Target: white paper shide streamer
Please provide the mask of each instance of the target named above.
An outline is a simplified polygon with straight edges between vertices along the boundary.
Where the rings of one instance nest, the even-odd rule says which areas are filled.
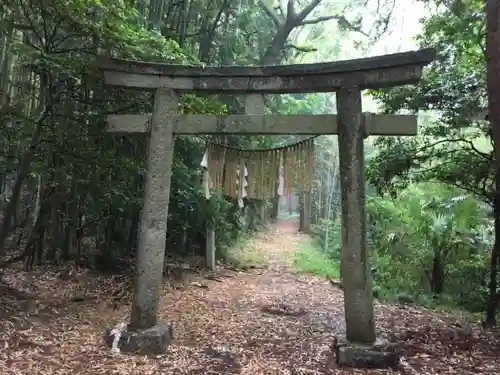
[[[206,150],[203,156],[202,160],[200,164],[203,169],[204,167],[203,176],[203,185],[206,199],[209,199],[211,195],[210,192],[211,185],[210,176],[208,168],[208,150]]]
[[[204,168],[203,182],[206,199],[209,199],[211,190],[215,190],[238,201],[238,206],[243,207],[245,198],[264,200],[274,198],[276,194],[280,196],[287,195],[294,191],[309,190],[314,176],[314,143],[312,138],[290,146],[278,149],[266,150],[240,150],[217,144],[209,143],[200,165]]]

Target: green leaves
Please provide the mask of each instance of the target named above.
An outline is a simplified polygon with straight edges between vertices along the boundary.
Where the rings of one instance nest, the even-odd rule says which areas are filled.
[[[469,195],[461,193],[452,187],[442,184],[421,183],[412,185],[400,191],[398,197],[393,199],[375,197],[368,200],[368,210],[371,226],[370,232],[374,246],[373,261],[376,268],[375,282],[378,287],[391,294],[404,293],[416,296],[420,293],[439,292],[461,299],[465,298],[461,293],[465,275],[457,267],[468,260],[471,256],[478,256],[478,264],[484,266],[487,258],[490,240],[487,234],[490,222],[485,218],[485,206]],[[478,289],[483,287],[484,279],[483,269],[475,268],[470,265],[480,277],[475,280]],[[476,305],[474,308],[483,308]],[[399,280],[399,284],[393,280]]]
[[[426,111],[427,115],[421,122],[418,136],[411,139],[396,139],[378,138],[375,144],[379,153],[369,161],[367,177],[370,183],[377,187],[379,193],[386,191],[392,194],[412,182],[423,181],[439,181],[462,188],[484,201],[490,203],[493,177],[490,165],[492,149],[490,145],[488,124],[480,119],[487,105],[487,100],[485,79],[484,31],[483,2],[475,0],[456,1],[449,7],[428,17],[423,20],[423,33],[417,38],[422,47],[431,45],[438,49],[438,58],[425,72],[425,76],[421,83],[415,87],[405,87],[375,92],[374,96],[382,102],[383,110],[388,113]]]

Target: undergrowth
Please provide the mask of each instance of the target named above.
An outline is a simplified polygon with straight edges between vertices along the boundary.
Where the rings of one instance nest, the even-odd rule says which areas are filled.
[[[245,269],[256,267],[264,267],[266,262],[264,252],[256,246],[252,239],[253,235],[250,233],[242,234],[235,243],[230,246],[222,247],[218,253],[218,257],[224,262],[231,265],[236,268]]]
[[[300,272],[311,274],[318,276],[325,276],[334,279],[339,279],[339,265],[338,260],[332,259],[324,252],[317,248],[311,238],[310,240],[304,242],[301,247],[298,248],[293,259],[293,263],[296,269]]]

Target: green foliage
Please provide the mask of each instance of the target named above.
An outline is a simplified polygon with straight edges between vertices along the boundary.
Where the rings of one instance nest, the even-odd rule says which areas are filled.
[[[266,259],[265,254],[262,249],[259,249],[252,240],[252,235],[247,233],[239,236],[237,240],[231,244],[222,246],[218,254],[221,260],[229,264],[238,269],[260,268],[266,266]]]
[[[374,296],[403,303],[416,303],[432,306],[438,304],[461,308],[473,312],[483,311],[487,292],[489,252],[493,242],[492,224],[486,215],[487,205],[458,189],[445,184],[433,183],[418,183],[399,191],[396,198],[373,196],[367,199],[368,229],[368,240],[372,270]],[[338,264],[340,258],[341,230],[340,220],[328,222],[324,220],[313,227],[313,241],[297,251],[293,262],[299,270],[323,276],[338,277]]]
[[[259,3],[189,1],[184,3],[162,1],[60,0],[27,4],[19,0],[6,0],[0,4],[0,74],[0,188],[11,184],[18,174],[24,179],[22,188],[26,196],[21,198],[15,213],[29,221],[36,215],[37,221],[25,227],[29,242],[35,244],[29,256],[38,262],[90,258],[102,268],[110,268],[135,255],[141,207],[143,202],[147,147],[147,137],[104,135],[104,117],[108,114],[152,112],[152,93],[104,87],[99,65],[101,57],[114,57],[176,64],[251,65],[261,62],[270,45],[290,24],[284,19],[277,19]],[[255,225],[246,225],[242,213],[233,200],[216,194],[209,202],[202,192],[199,165],[206,142],[196,137],[176,137],[168,218],[167,254],[203,253],[206,223],[211,222],[215,226],[220,256],[224,257],[231,245],[244,249],[238,242],[244,228],[254,229]],[[319,230],[325,233],[320,246],[331,256],[338,255],[338,225],[330,219],[336,218],[338,175],[335,166],[335,142],[325,137],[318,145],[318,174],[314,193],[319,197],[316,206]],[[334,109],[331,94],[293,94],[270,100],[268,111],[275,113],[331,113]],[[183,94],[179,107],[180,112],[217,115],[234,111],[236,106],[234,98]],[[215,140],[242,147],[269,147],[297,140],[296,136],[285,136],[278,139],[267,137],[226,136]],[[307,48],[316,42],[323,44],[328,40],[334,46],[327,54],[329,60],[340,58],[342,34],[332,41],[330,29],[318,23],[310,27]],[[290,45],[277,46],[282,49],[273,64],[282,61],[297,62],[300,53]],[[342,17],[338,29],[355,30],[361,26],[361,17],[348,21]],[[327,5],[329,13],[343,13],[349,4]],[[255,202],[249,202],[249,216],[255,216]],[[4,106],[3,92],[8,92],[10,101]],[[22,160],[28,160],[26,170],[19,171]],[[363,3],[355,2],[353,6],[364,11]],[[313,264],[317,253],[304,262]]]
[[[410,139],[390,137],[379,137],[375,144],[379,152],[369,163],[367,178],[380,192],[387,191],[393,194],[399,189],[415,181],[439,181],[459,187],[473,194],[481,200],[491,203],[492,195],[491,148],[488,123],[478,120],[480,113],[484,113],[487,101],[485,78],[484,29],[483,2],[477,0],[456,1],[443,10],[423,19],[423,33],[417,38],[422,47],[432,46],[438,49],[438,59],[426,70],[421,84],[415,87],[405,87],[386,90],[372,93],[381,101],[384,111],[390,113],[401,111],[412,112],[427,111],[427,118],[423,119],[418,136]]]
[[[419,135],[411,138],[380,137],[375,140],[376,153],[369,160],[366,176],[368,181],[382,198],[372,198],[368,204],[372,223],[371,232],[375,248],[373,260],[376,267],[375,288],[383,295],[393,297],[399,295],[405,300],[429,302],[429,296],[440,302],[460,306],[473,311],[482,311],[487,293],[489,253],[493,245],[492,224],[487,218],[493,204],[494,174],[492,167],[492,148],[488,122],[483,120],[487,107],[484,3],[478,0],[462,0],[445,4],[436,2],[440,9],[422,20],[423,29],[417,40],[421,47],[431,46],[437,49],[438,57],[424,72],[424,78],[419,85],[383,90],[371,93],[378,99],[385,113],[420,113]]]
[[[473,311],[482,311],[486,294],[486,267],[489,249],[492,244],[491,225],[485,217],[485,207],[471,196],[462,194],[449,186],[425,183],[411,186],[404,190],[394,199],[374,197],[369,200],[368,209],[371,226],[371,236],[373,245],[374,289],[384,296],[411,296],[412,300],[422,302],[427,296],[432,295],[437,299],[445,300]]]
[[[298,249],[293,258],[293,262],[296,269],[301,272],[308,273],[318,276],[325,276],[334,279],[339,279],[339,263],[338,258],[331,258],[323,251],[317,247],[318,246],[311,241],[305,243]]]
[[[103,88],[102,76],[99,70],[100,57],[105,56],[181,64],[200,64],[194,55],[180,48],[178,42],[146,26],[138,9],[122,1],[97,1],[60,0],[45,4],[37,3],[28,9],[18,0],[9,0],[1,9],[16,9],[16,12],[2,12],[2,28],[21,29],[27,37],[8,40],[3,51],[8,51],[0,83],[4,84],[4,73],[14,81],[13,95],[7,109],[8,116],[0,116],[0,187],[14,175],[20,159],[32,140],[33,131],[39,126],[42,142],[37,141],[33,149],[34,155],[25,183],[27,192],[35,190],[37,178],[41,177],[41,199],[52,196],[39,220],[50,222],[45,237],[50,239],[41,251],[40,263],[46,251],[57,258],[89,258],[90,263],[113,266],[113,260],[134,255],[136,246],[138,222],[143,201],[147,146],[146,137],[123,137],[104,135],[103,117],[109,113],[142,113],[152,111],[152,94],[130,90]],[[228,244],[236,239],[240,230],[240,213],[234,203],[217,195],[209,204],[202,192],[199,164],[206,143],[196,137],[176,137],[169,209],[167,248],[169,252],[183,254],[188,250],[201,253],[204,247],[204,229],[208,217],[213,221],[218,232],[218,244]],[[227,114],[227,105],[216,96],[183,95],[180,105],[180,112],[200,114]],[[96,257],[80,247],[82,237],[95,238],[92,242],[102,252]],[[236,136],[231,144],[238,145],[240,139]],[[47,98],[43,103],[38,103],[38,97]],[[69,238],[78,232],[79,239]],[[37,119],[45,111],[48,116]]]
[[[333,259],[339,259],[340,255],[341,237],[341,224],[340,219],[336,220],[322,220],[317,224],[313,225],[311,229],[314,240],[314,244],[316,248],[320,249],[329,257]]]

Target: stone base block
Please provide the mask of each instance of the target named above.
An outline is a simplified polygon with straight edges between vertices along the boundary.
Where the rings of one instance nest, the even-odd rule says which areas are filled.
[[[335,352],[337,365],[358,368],[384,369],[389,368],[397,368],[399,364],[400,354],[386,341],[379,339],[374,343],[370,345],[350,342],[344,337],[339,337],[334,340],[333,348]]]
[[[107,330],[104,335],[104,339],[107,345],[113,350],[128,353],[148,354],[152,355],[165,353],[173,338],[173,330],[171,325],[167,324],[158,324],[155,326],[148,329],[134,331],[128,330],[126,325],[124,324]]]

